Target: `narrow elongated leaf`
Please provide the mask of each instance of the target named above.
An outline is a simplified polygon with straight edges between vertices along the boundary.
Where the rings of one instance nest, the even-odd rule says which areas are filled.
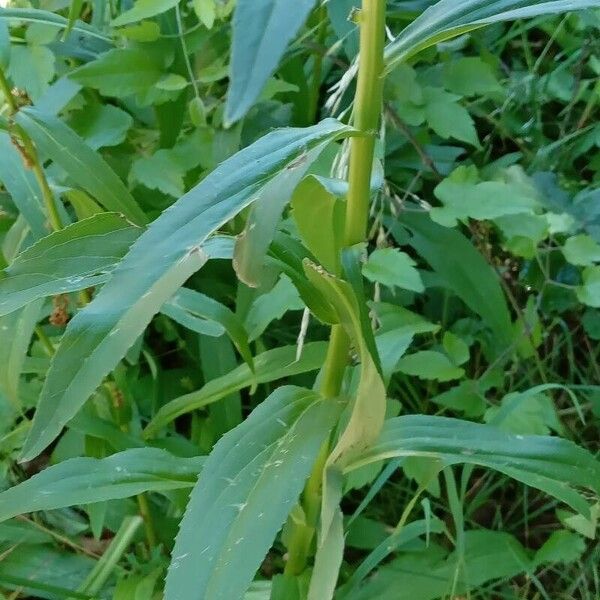
[[[8,276],[0,281],[0,315],[7,314],[38,298],[77,290],[103,283],[108,279],[110,272],[143,230],[133,225],[116,213],[102,213],[73,224],[59,231],[42,238],[19,255],[5,271]]]
[[[296,169],[289,170],[285,167],[305,151],[349,133],[353,130],[331,119],[306,129],[284,129],[271,133],[226,161],[158,218],[136,242],[95,299],[70,322],[60,347],[54,358],[43,388],[31,431],[23,452],[24,459],[33,457],[55,439],[62,427],[77,411],[138,338],[152,318],[185,281],[204,264],[210,256],[221,255],[224,244],[206,239],[218,228],[259,197],[266,183],[276,178],[297,180]]]
[[[442,0],[426,10],[397,36],[395,40],[388,44],[385,50],[385,64],[388,71],[397,64],[410,58],[422,50],[438,43],[487,25],[503,21],[526,18],[540,15],[572,11],[587,8],[598,7],[598,0],[465,0],[458,2],[454,0]]]
[[[67,172],[70,178],[95,198],[108,210],[120,212],[135,223],[144,225],[148,219],[124,184],[99,154],[90,148],[79,136],[57,117],[50,115],[44,115],[31,108],[20,110],[15,120],[32,138],[40,150]]]
[[[462,463],[479,465],[499,471],[530,486],[540,489],[568,504],[585,515],[589,512],[588,503],[575,488],[584,488],[600,494],[600,462],[589,453],[571,442],[555,437],[514,435],[493,427],[450,418],[415,415],[394,418],[387,421],[378,441],[350,466],[348,470],[385,459],[402,456],[423,456],[440,459],[449,465]]]
[[[0,338],[2,342],[0,346],[0,391],[3,392],[16,409],[21,409],[21,402],[19,394],[19,384],[25,360],[35,326],[39,317],[42,303],[36,300],[22,309],[11,314],[0,317]]]
[[[161,449],[147,447],[130,449],[102,459],[84,457],[71,459],[49,467],[25,481],[5,491],[0,494],[0,522],[21,514],[37,511],[53,509],[133,496],[146,491],[164,491],[185,488],[194,486],[203,465],[204,457],[188,458],[176,457]]]
[[[248,341],[248,334],[238,316],[228,308],[217,301],[199,292],[186,288],[182,288],[162,307],[161,312],[177,320],[174,314],[174,309],[180,309],[192,318],[208,319],[221,325],[231,338],[243,358],[249,366],[253,369],[253,360]]]
[[[241,389],[257,384],[275,381],[298,374],[315,371],[321,368],[326,356],[327,344],[323,342],[312,342],[305,345],[301,357],[296,359],[297,346],[286,346],[267,351],[254,358],[254,374],[246,363],[241,365],[229,373],[210,381],[200,390],[178,397],[162,407],[154,418],[148,425],[144,433],[146,437],[150,437],[177,417],[215,402]]]
[[[239,426],[222,437],[205,463],[204,476],[210,485],[197,485],[193,491],[177,537],[165,589],[165,600],[200,600],[206,598],[227,600],[242,597],[299,495],[320,449],[339,415],[339,402],[322,400],[314,391],[288,386],[278,389]]]
[[[60,29],[67,29],[69,26],[69,20],[55,13],[43,10],[22,8],[0,8],[0,19],[13,20],[22,22],[35,23],[51,26]],[[76,20],[72,27],[73,31],[86,36],[90,36],[111,44],[112,40],[100,31],[84,22]]]
[[[500,351],[511,343],[511,322],[509,310],[497,276],[481,255],[460,232],[440,226],[432,222],[427,216],[414,213],[403,213],[401,222],[408,226],[413,235],[409,242],[415,249],[431,266],[453,292],[472,310],[479,315],[493,331]],[[452,247],[452,252],[447,251]]]
[[[268,79],[275,70],[286,48],[306,19],[310,11],[315,4],[315,0],[296,0],[290,3],[286,0],[238,0],[233,22],[233,44],[230,77],[231,82],[228,94],[226,108],[226,121],[232,123],[242,118],[257,99]]]
[[[112,299],[103,295],[104,288],[88,306],[71,320],[58,351],[54,356],[44,384],[30,432],[23,449],[22,461],[29,460],[40,452],[59,435],[62,428],[78,411],[109,371],[113,369],[142,333],[151,319],[160,309],[164,302],[163,293],[182,283],[180,277],[187,278],[202,267],[209,259],[223,255],[222,238],[216,236],[197,247],[177,263],[180,269],[167,274],[156,283],[155,287],[136,299],[135,304],[124,307],[121,312],[116,314]]]
[[[45,236],[50,232],[46,224],[46,217],[42,207],[42,199],[40,189],[32,172],[24,168],[23,160],[7,133],[2,131],[0,135],[0,181],[9,193],[13,201],[26,221],[33,234],[37,238]]]

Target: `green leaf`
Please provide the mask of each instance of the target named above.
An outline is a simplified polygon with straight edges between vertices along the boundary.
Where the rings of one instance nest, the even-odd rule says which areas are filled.
[[[19,153],[13,144],[9,135],[5,132],[0,132],[0,180],[11,196],[12,200],[27,223],[35,238],[44,237],[50,232],[46,222],[46,216],[42,208],[43,204],[40,189],[32,172],[24,167],[23,161]]]
[[[305,246],[326,269],[333,273],[338,273],[340,269],[340,250],[342,246],[344,217],[345,210],[343,202],[333,193],[326,188],[321,178],[309,175],[300,183],[295,192],[291,203],[292,209],[292,216],[297,226],[301,238]],[[319,223],[321,227],[315,228],[314,223]],[[322,231],[327,231],[329,235],[322,235]]]
[[[176,457],[163,450],[155,448],[135,448],[101,459],[85,457],[71,459],[47,468],[29,479],[0,494],[0,522],[24,513],[53,509],[133,496],[146,491],[163,491],[194,487],[205,457],[189,458]]]
[[[579,300],[583,303],[594,308],[600,308],[600,266],[586,267],[583,272],[583,284],[576,288],[576,293]]]
[[[152,317],[159,311],[165,299],[164,294],[183,282],[175,278],[183,272],[186,278],[204,265],[209,258],[219,257],[230,248],[229,241],[218,236],[208,240],[177,265],[181,270],[169,275],[177,281],[176,286],[167,278],[161,279],[159,289],[150,289],[145,296],[137,296],[135,304],[128,304],[115,315],[115,311],[101,309],[103,302],[113,303],[103,293],[105,286],[98,296],[70,321],[58,351],[54,356],[43,387],[30,432],[23,449],[23,457],[35,456],[60,434],[62,427],[74,416],[100,383],[105,374],[114,368],[121,358],[139,337]],[[114,273],[109,281],[114,281]]]
[[[71,0],[69,8],[68,19],[68,23],[63,35],[64,40],[72,30],[80,16],[83,5],[83,0]]]
[[[289,311],[304,309],[304,305],[297,290],[288,277],[282,275],[273,288],[269,291],[261,295],[252,303],[245,320],[249,335],[250,341],[256,340],[265,330],[272,321],[281,318]]]
[[[413,213],[402,214],[402,223],[407,225],[413,235],[409,242],[415,249],[432,267],[445,284],[473,311],[481,317],[494,333],[497,351],[504,350],[511,342],[511,323],[510,314],[497,276],[482,256],[461,233],[435,224],[426,216]],[[447,251],[452,247],[452,252]]]
[[[7,276],[0,280],[0,315],[7,314],[39,298],[82,289],[103,283],[108,279],[110,272],[129,249],[142,230],[115,213],[102,213],[68,226],[41,239],[18,256],[5,271]]]
[[[464,370],[458,367],[445,355],[439,352],[431,351],[421,351],[414,354],[402,357],[397,364],[397,370],[408,375],[416,376],[421,379],[445,382],[461,378],[464,374]]]
[[[79,136],[57,117],[42,114],[32,108],[20,110],[16,117],[16,121],[32,138],[40,150],[68,173],[69,177],[86,191],[108,210],[122,213],[133,222],[139,224],[147,224],[147,217],[123,183],[101,156],[87,145]]]
[[[80,67],[69,74],[70,78],[83,86],[91,87],[97,89],[102,95],[123,98],[139,92],[144,92],[156,83],[163,75],[163,66],[154,55],[141,49],[133,48],[114,49],[102,54],[99,58]]]
[[[423,50],[440,42],[445,41],[486,25],[509,20],[521,19],[546,14],[563,12],[593,7],[597,7],[597,0],[465,0],[459,3],[454,0],[440,0],[426,10],[385,47],[385,62],[387,72],[399,63],[407,61],[411,57]]]
[[[162,407],[146,428],[144,432],[145,437],[152,437],[161,429],[179,416],[208,405],[244,388],[257,384],[266,383],[283,379],[298,374],[315,371],[321,368],[326,354],[327,346],[326,342],[312,342],[304,345],[300,358],[296,358],[297,346],[286,346],[267,351],[254,357],[254,374],[247,364],[240,365],[230,373],[210,381],[200,390],[178,397]]]
[[[230,76],[231,82],[227,98],[225,113],[227,122],[232,123],[242,118],[259,96],[269,77],[273,74],[289,43],[297,33],[315,4],[315,0],[300,0],[290,3],[285,0],[238,0],[233,21],[233,43]]]
[[[212,29],[216,16],[216,0],[193,0],[193,8],[198,18],[208,29]]]
[[[362,450],[375,440],[383,425],[386,409],[386,391],[374,358],[369,349],[362,331],[363,326],[357,300],[352,288],[348,283],[326,272],[322,268],[306,260],[305,270],[310,281],[330,303],[333,310],[338,316],[339,322],[354,345],[361,361],[360,378],[349,421],[331,453],[328,460],[328,464],[344,463],[351,455]]]
[[[104,147],[120,145],[125,139],[128,131],[133,125],[133,118],[126,112],[112,105],[94,103],[75,113],[71,118],[69,124],[74,131],[94,150]]]
[[[381,600],[437,600],[449,594],[451,589],[453,597],[469,597],[469,592],[486,588],[485,584],[494,580],[509,580],[519,574],[531,570],[531,562],[526,551],[514,536],[503,532],[483,530],[464,531],[463,547],[457,548],[450,554],[437,545],[429,543],[427,548],[420,548],[412,551],[409,547],[395,559],[379,569],[376,575],[351,594],[344,596],[344,600],[370,600],[374,598]]]
[[[20,379],[34,329],[40,316],[42,302],[32,301],[23,309],[0,317],[0,337],[5,341],[0,346],[0,390],[8,399],[16,410],[20,410],[22,406],[20,391]]]
[[[437,186],[434,192],[437,198],[443,203],[443,207],[434,207],[430,213],[433,220],[445,226],[455,226],[458,220],[465,221],[469,218],[480,220],[493,219],[507,215],[532,214],[537,205],[537,200],[531,194],[530,190],[523,189],[518,185],[512,183],[491,181],[476,183],[470,181],[469,168],[459,167],[453,174]]]
[[[534,561],[536,565],[541,565],[549,563],[561,563],[566,564],[574,562],[580,559],[586,549],[586,545],[583,538],[575,533],[564,530],[559,530],[553,532],[540,549],[535,554]]]
[[[177,537],[166,582],[165,600],[215,598],[241,598],[299,495],[322,445],[339,415],[340,405],[336,402],[323,400],[315,392],[295,387],[281,387],[266,400],[239,426],[220,439],[205,464],[202,476],[212,485],[198,485],[193,491]]]
[[[446,353],[455,365],[461,365],[468,361],[470,356],[469,352],[469,348],[465,342],[458,336],[450,332],[445,332],[443,338],[443,346]]]
[[[251,287],[257,287],[261,285],[264,271],[264,261],[271,243],[275,235],[284,208],[291,198],[294,191],[303,178],[307,170],[324,149],[322,145],[300,155],[296,160],[286,166],[286,178],[275,179],[265,185],[260,199],[253,204],[244,231],[240,234],[236,245],[233,264],[239,279]]]
[[[183,193],[185,188],[184,183],[184,177],[185,173],[181,166],[173,159],[170,151],[166,150],[159,150],[151,156],[147,157],[139,157],[133,163],[130,175],[130,179],[135,182],[139,183],[150,189],[155,189],[160,191],[175,198],[180,197]]]
[[[35,9],[7,8],[0,8],[0,19],[23,22],[34,23],[38,23],[55,27],[59,29],[66,29],[69,25],[69,21],[62,16],[48,11]],[[73,31],[85,36],[93,37],[105,42],[113,43],[110,38],[95,28],[81,21],[76,21],[73,27]]]
[[[248,334],[239,317],[223,304],[199,292],[186,288],[182,288],[162,307],[161,312],[178,321],[173,309],[183,310],[189,318],[201,320],[209,320],[219,324],[232,340],[246,363],[253,369],[253,360],[248,341]]]
[[[369,257],[368,261],[363,267],[362,271],[364,276],[371,281],[380,283],[391,288],[398,287],[419,293],[424,291],[424,286],[419,273],[415,267],[416,263],[405,253],[397,249],[389,248],[375,250]]]
[[[501,91],[503,89],[498,82],[491,66],[478,57],[463,57],[456,60],[452,60],[445,64],[444,69],[443,78],[445,87],[452,92],[464,96],[470,96],[487,94]]]
[[[68,422],[142,333],[152,318],[185,281],[212,256],[222,256],[225,249],[221,239],[208,239],[213,232],[261,196],[264,186],[275,180],[286,180],[289,176],[288,164],[294,162],[307,149],[326,144],[352,130],[331,118],[306,129],[282,129],[269,134],[223,163],[194,188],[153,222],[120,263],[105,286],[89,305],[71,320],[46,378],[30,434],[23,450],[23,457],[33,457],[56,438],[64,424]]]
[[[173,8],[179,3],[179,0],[136,0],[134,6],[117,17],[111,23],[113,27],[117,27],[133,23],[155,16]]]
[[[456,102],[457,97],[438,88],[427,87],[423,89],[425,105],[425,116],[428,123],[435,133],[445,139],[453,138],[470,144],[476,147],[480,145],[474,123],[467,109]]]
[[[37,101],[47,89],[49,83],[53,77],[55,72],[54,68],[55,62],[54,54],[46,46],[38,45],[16,45],[12,47],[9,71],[9,75],[16,87],[25,90],[32,100]]]
[[[548,493],[585,515],[590,513],[588,504],[577,488],[592,490],[596,494],[600,493],[600,462],[588,452],[569,441],[554,437],[517,435],[508,433],[489,425],[483,425],[449,418],[420,415],[411,415],[394,418],[387,421],[378,441],[365,451],[362,456],[346,467],[346,471],[389,458],[404,456],[425,456],[442,460],[446,465],[461,464],[474,464],[501,472],[519,481]]]
[[[600,262],[600,245],[591,236],[584,234],[580,234],[566,240],[562,250],[567,261],[574,265],[583,266],[591,266],[595,263]]]

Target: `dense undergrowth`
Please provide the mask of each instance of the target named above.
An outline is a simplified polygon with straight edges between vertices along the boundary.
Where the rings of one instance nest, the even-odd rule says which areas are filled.
[[[0,12],[0,262],[0,549],[0,598],[48,598],[313,600],[558,599],[594,600],[600,597],[598,422],[600,415],[600,2],[369,0],[303,0],[38,0],[15,0]]]

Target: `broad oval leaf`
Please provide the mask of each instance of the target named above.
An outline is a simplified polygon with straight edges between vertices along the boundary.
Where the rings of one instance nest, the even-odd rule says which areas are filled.
[[[259,406],[243,423],[220,439],[204,465],[203,477],[210,485],[198,484],[193,491],[177,537],[166,582],[165,600],[200,600],[205,598],[229,600],[242,597],[278,532],[299,496],[319,451],[339,415],[339,402],[323,400],[316,392],[291,386],[280,388]]]
[[[233,44],[230,77],[231,82],[226,103],[226,121],[232,123],[242,118],[259,96],[268,79],[275,70],[288,44],[297,33],[315,4],[315,0],[295,0],[291,3],[287,0],[238,0],[233,21]]]
[[[477,465],[496,470],[526,484],[539,489],[568,504],[584,515],[590,511],[586,501],[576,488],[588,489],[600,495],[600,462],[588,452],[569,441],[557,437],[510,434],[494,427],[450,418],[420,415],[411,415],[394,418],[387,421],[379,439],[358,459],[348,466],[347,470],[389,458],[404,456],[422,456],[438,458],[448,465],[464,463]]]
[[[385,63],[387,72],[397,64],[407,60],[424,49],[441,42],[493,23],[536,16],[546,14],[557,13],[595,7],[599,7],[598,0],[461,0],[441,0],[426,10],[385,47]]]
[[[186,458],[176,457],[161,449],[147,447],[130,449],[101,459],[86,457],[73,458],[47,468],[23,482],[5,491],[0,494],[0,521],[26,513],[129,497],[148,491],[165,491],[193,487],[202,468],[204,457]]]
[[[45,115],[32,108],[20,110],[15,120],[31,137],[41,151],[67,172],[70,178],[93,196],[108,210],[120,212],[135,223],[142,225],[147,223],[148,219],[124,184],[101,156],[86,144],[77,134],[58,118],[52,115]]]
[[[39,240],[19,255],[15,259],[5,271],[7,277],[0,281],[0,315],[7,314],[38,298],[82,289],[105,282],[118,260],[123,257],[142,230],[115,213],[101,213],[68,226]]]
[[[297,182],[299,169],[286,169],[300,154],[354,131],[334,119],[328,119],[315,126],[303,129],[289,128],[272,132],[226,161],[152,223],[120,263],[95,299],[70,322],[47,376],[29,436],[23,451],[23,460],[32,458],[56,438],[64,424],[72,418],[110,370],[114,368],[162,306],[193,273],[200,269],[209,257],[222,255],[223,243],[206,241],[213,232],[254,201],[260,198],[264,186],[275,179]]]
[[[325,359],[327,348],[327,342],[312,342],[304,345],[300,358],[296,358],[297,346],[286,346],[273,349],[254,357],[254,373],[247,364],[240,365],[231,372],[210,381],[199,390],[176,398],[162,407],[146,428],[144,432],[145,437],[152,437],[161,429],[180,416],[218,401],[237,391],[253,385],[275,381],[298,374],[315,371],[321,368]]]

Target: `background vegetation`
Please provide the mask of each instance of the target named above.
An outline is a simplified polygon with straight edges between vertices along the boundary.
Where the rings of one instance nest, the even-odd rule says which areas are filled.
[[[449,1],[390,0],[386,4],[385,83],[380,104],[376,82],[380,81],[376,36],[368,38],[376,50],[360,76],[369,77],[363,99],[354,93],[360,22],[366,28],[374,0],[15,0],[0,11],[0,589],[2,598],[433,600],[437,599],[600,599],[600,9],[597,2],[462,2],[466,16]],[[364,240],[360,212],[353,212],[356,181],[347,183],[349,156],[360,156],[369,232]],[[327,359],[330,324],[352,342],[342,342],[340,369],[320,372]],[[350,214],[358,216],[357,235],[348,235]],[[388,420],[377,422],[377,397]],[[464,26],[486,18],[489,27]]]

